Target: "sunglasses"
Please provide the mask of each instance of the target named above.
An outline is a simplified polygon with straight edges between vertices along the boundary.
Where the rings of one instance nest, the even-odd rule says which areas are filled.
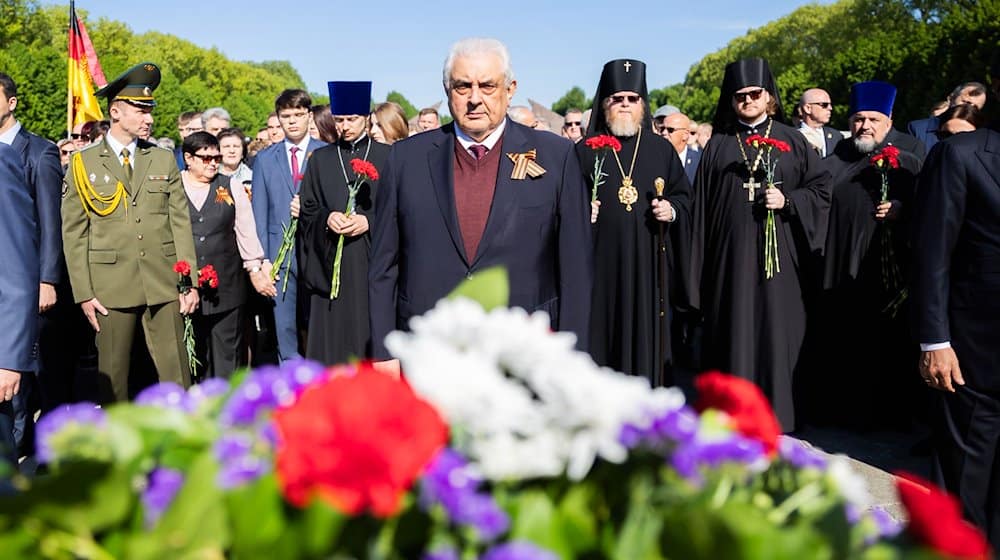
[[[71,133],[70,136],[71,139],[76,140],[81,139],[82,137],[82,135],[78,133]]]
[[[639,102],[642,96],[636,95],[614,95],[610,97],[612,104],[618,104],[622,103],[627,100],[631,104],[635,104]]]
[[[737,103],[744,103],[748,99],[755,101],[759,100],[765,90],[762,88],[754,90],[745,92],[736,93],[732,96]]]
[[[668,134],[673,134],[674,132],[681,131],[688,131],[689,133],[689,129],[685,128],[663,127],[660,129],[668,132]]]
[[[60,150],[62,155],[69,155],[73,153],[74,153],[75,150],[67,150],[64,149]]]
[[[829,109],[833,106],[831,102],[810,102],[809,105],[816,105],[824,109]]]
[[[567,128],[573,127],[577,127],[582,125],[582,121],[577,121],[573,122],[565,122],[564,126]]]
[[[202,164],[208,165],[214,162],[218,164],[222,162],[222,155],[210,155],[192,154],[193,158],[199,159],[204,163]]]

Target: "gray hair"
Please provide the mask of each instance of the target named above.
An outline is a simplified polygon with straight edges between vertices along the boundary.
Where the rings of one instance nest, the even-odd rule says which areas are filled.
[[[232,121],[230,114],[227,110],[221,107],[214,107],[203,111],[201,115],[202,125],[207,127],[207,124],[210,119],[217,118],[224,120],[230,124]]]
[[[505,81],[505,86],[510,86],[514,79],[514,75],[511,65],[509,53],[505,45],[495,38],[465,38],[453,44],[445,61],[443,69],[443,84],[446,90],[450,89],[450,77],[455,60],[461,57],[480,55],[494,55],[499,57],[504,71]]]

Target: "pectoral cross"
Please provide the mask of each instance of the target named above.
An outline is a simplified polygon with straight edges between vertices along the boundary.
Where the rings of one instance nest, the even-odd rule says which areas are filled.
[[[748,182],[743,183],[743,188],[748,191],[748,201],[753,203],[755,196],[755,190],[762,187],[761,183],[756,182],[752,176]]]
[[[629,73],[631,65],[630,61],[625,61],[624,64],[624,66],[626,73]]]

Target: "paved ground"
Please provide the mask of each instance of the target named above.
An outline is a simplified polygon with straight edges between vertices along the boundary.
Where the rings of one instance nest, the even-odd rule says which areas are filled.
[[[898,520],[906,518],[897,496],[891,472],[904,470],[926,477],[930,476],[930,456],[920,448],[929,449],[923,442],[924,437],[914,432],[876,431],[864,433],[833,428],[807,427],[794,435],[831,454],[843,454],[848,456],[853,467],[867,481],[872,501],[869,505],[883,507]]]

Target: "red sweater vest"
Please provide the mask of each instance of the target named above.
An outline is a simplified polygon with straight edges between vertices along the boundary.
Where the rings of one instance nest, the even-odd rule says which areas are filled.
[[[494,195],[502,149],[502,136],[492,150],[488,151],[481,160],[476,160],[456,139],[455,144],[455,155],[453,172],[455,201],[460,230],[463,238],[466,255],[470,263],[474,260],[488,219]]]

